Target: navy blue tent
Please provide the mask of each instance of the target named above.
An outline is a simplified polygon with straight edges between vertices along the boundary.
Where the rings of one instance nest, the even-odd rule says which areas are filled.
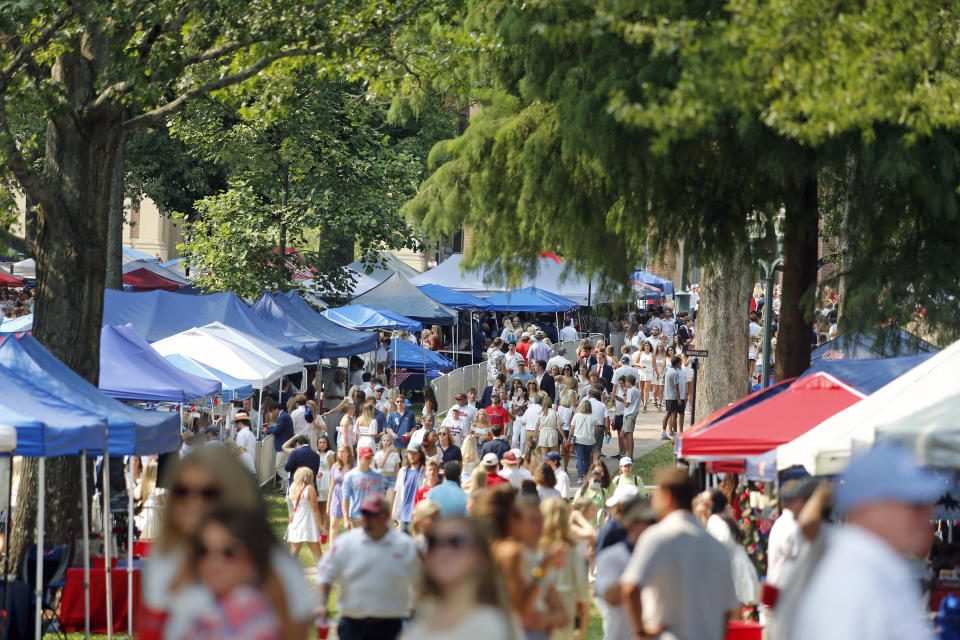
[[[268,292],[263,294],[251,310],[267,325],[274,326],[284,335],[305,334],[318,340],[318,356],[314,360],[346,356],[373,351],[377,349],[377,338],[375,334],[344,327],[316,312],[301,298],[294,291],[281,294]]]
[[[393,356],[387,365],[391,367],[395,364],[399,368],[419,371],[448,370],[455,368],[453,362],[449,359],[436,352],[421,347],[403,339],[395,338],[391,340],[391,352]]]
[[[816,362],[822,359],[833,360],[847,360],[896,357],[925,353],[933,353],[939,350],[936,346],[902,329],[891,325],[874,330],[844,335],[823,344],[812,352],[811,361]]]
[[[382,282],[363,294],[353,299],[353,304],[375,307],[386,309],[426,324],[453,325],[458,317],[456,311],[438,302],[418,289],[398,273],[394,272]]]
[[[438,284],[427,284],[416,287],[424,294],[446,306],[457,309],[471,309],[488,310],[492,308],[492,304],[483,299],[464,292],[454,290]]]
[[[323,316],[346,327],[357,329],[387,329],[411,331],[420,331],[423,327],[422,323],[386,309],[361,305],[347,305],[342,307],[327,309],[321,312]]]
[[[931,357],[934,353],[923,353],[916,355],[890,358],[849,360],[832,360],[820,359],[804,372],[801,377],[805,377],[818,372],[827,373],[848,384],[858,390],[869,395],[880,388]]]
[[[129,324],[120,327],[104,326],[101,331],[99,389],[117,399],[138,401],[183,403],[221,394],[221,384],[217,381],[192,375],[174,366],[155,350]]]
[[[654,286],[658,289],[665,295],[674,295],[674,285],[672,281],[655,275],[642,269],[638,269],[631,274],[630,278],[635,281]]]
[[[27,410],[33,402],[18,393],[18,389],[36,388],[64,403],[98,418],[102,422],[104,418],[108,427],[108,448],[112,455],[150,455],[176,450],[180,443],[180,419],[178,413],[142,410],[122,403],[103,394],[51,354],[31,336],[25,334],[18,337],[7,337],[0,345],[0,368],[7,371],[9,378],[0,384],[10,395],[8,401],[0,398],[0,405],[17,407],[17,412],[30,416]],[[41,455],[64,455],[46,452]],[[78,453],[78,448],[70,453]]]
[[[196,327],[218,322],[264,341],[274,347],[310,361],[316,361],[318,350],[318,340],[308,336],[300,336],[298,340],[276,333],[274,327],[265,326],[243,301],[231,292],[205,295],[186,295],[163,291],[154,291],[137,293],[109,290],[105,291],[103,325],[121,325],[130,323],[138,333],[151,343]]]
[[[576,302],[562,297],[556,294],[533,287],[526,288],[500,293],[486,298],[492,309],[497,311],[514,312],[560,312],[569,310],[578,306]]]

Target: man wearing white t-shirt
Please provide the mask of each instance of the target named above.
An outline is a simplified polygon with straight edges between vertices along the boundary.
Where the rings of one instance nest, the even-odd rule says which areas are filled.
[[[629,375],[620,378],[620,382],[623,387],[622,402],[624,407],[623,422],[621,432],[621,436],[624,440],[624,454],[632,458],[634,442],[634,433],[637,417],[642,404],[642,395],[640,390],[636,385],[636,376]]]
[[[749,317],[750,318],[749,331],[750,337],[753,338],[757,337],[762,332],[762,328],[759,322],[759,318],[755,313],[751,313]]]
[[[573,319],[571,318],[563,328],[560,332],[559,336],[561,341],[577,341],[579,338],[578,334],[573,324]]]
[[[459,407],[453,406],[447,413],[441,425],[441,426],[449,429],[452,437],[457,446],[461,445],[463,440],[469,432],[470,424],[465,415],[461,413]]]
[[[240,447],[250,454],[251,458],[255,458],[257,453],[257,440],[256,436],[251,429],[251,420],[247,413],[243,412],[239,412],[234,416],[233,423],[236,430],[235,440]]]
[[[536,430],[538,417],[542,412],[542,408],[539,402],[539,398],[531,398],[531,401],[522,416],[517,417],[515,424],[514,441],[515,448],[519,449],[521,452],[525,450],[527,440],[532,437]]]
[[[520,465],[522,459],[517,450],[513,449],[506,452],[502,458],[503,468],[498,475],[508,481],[513,488],[519,490],[524,480],[533,480],[532,473]]]

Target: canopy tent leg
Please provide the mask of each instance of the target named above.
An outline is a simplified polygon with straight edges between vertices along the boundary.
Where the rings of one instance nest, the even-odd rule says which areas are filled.
[[[87,477],[87,463],[86,450],[82,450],[81,455],[81,490],[82,512],[83,543],[84,595],[85,633],[84,637],[89,640],[90,634],[90,548],[89,531],[90,527],[89,520]]]
[[[257,436],[259,440],[263,440],[263,431],[262,426],[267,423],[265,422],[266,418],[263,411],[263,386],[261,382],[261,388],[259,389],[258,408],[258,414],[259,418],[260,426],[257,431],[258,431]]]
[[[35,629],[34,636],[36,640],[40,640],[42,633],[41,629],[42,623],[43,577],[43,555],[45,507],[45,458],[41,457],[38,464],[38,498],[37,543],[35,595]]]
[[[112,572],[111,559],[112,555],[111,542],[112,537],[111,520],[109,464],[109,452],[104,452],[102,469],[103,477],[102,505],[104,547],[105,551],[104,558],[106,597],[107,640],[112,640],[113,632],[112,586]]]
[[[471,311],[469,315],[470,335],[470,341],[469,348],[471,361],[471,365],[475,364],[474,359],[474,347],[473,343],[474,339],[473,332],[473,312]]]
[[[454,327],[454,339],[453,358],[455,367],[456,369],[459,365],[458,351],[459,345],[459,317],[458,320]]]
[[[133,485],[134,481],[133,476],[133,455],[130,459],[131,464],[128,465],[128,520],[127,543],[127,601],[128,633],[129,637],[133,639],[133,622],[134,604],[132,596],[133,594],[133,549],[132,551],[134,522],[133,513]]]
[[[8,454],[9,461],[8,488],[6,508],[8,528],[11,521],[12,501],[13,469],[13,454]],[[4,594],[3,611],[9,611],[9,558],[8,554],[4,554],[3,559]],[[4,620],[0,625],[0,637],[6,638],[9,637],[7,624],[9,620]]]

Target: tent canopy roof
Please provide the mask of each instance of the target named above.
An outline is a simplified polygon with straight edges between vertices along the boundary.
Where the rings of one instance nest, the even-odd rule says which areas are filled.
[[[122,270],[124,274],[141,269],[144,269],[164,279],[184,285],[188,284],[187,279],[174,270],[155,262],[140,260],[131,260],[123,264]]]
[[[862,399],[865,395],[827,374],[817,373],[791,384],[788,388],[769,399],[737,413],[720,419],[711,426],[677,438],[677,456],[689,458],[743,458],[762,454],[803,434],[827,417],[832,416]]]
[[[179,431],[180,423],[179,415],[175,413],[141,410],[122,403],[103,394],[51,354],[31,336],[25,334],[17,337],[7,337],[0,345],[0,368],[4,368],[20,381],[9,388],[13,394],[20,388],[34,387],[62,402],[78,408],[76,413],[97,416],[105,428],[109,425],[108,446],[111,453],[123,455],[147,455],[176,450],[180,443]],[[22,455],[59,455],[50,451],[64,450],[71,454],[77,453],[79,449],[71,450],[76,444],[74,440],[53,441],[55,449],[49,449],[40,439],[25,441],[21,435],[17,450],[31,451]],[[14,395],[15,407],[29,417],[27,410],[32,403]],[[0,400],[0,406],[10,404]]]
[[[422,323],[386,309],[371,307],[360,304],[354,304],[322,311],[323,316],[346,327],[357,329],[388,329],[412,331],[421,331],[423,327]]]
[[[132,290],[138,292],[160,290],[173,292],[181,288],[182,284],[159,275],[146,268],[139,268],[124,272],[122,277],[124,285],[132,288]]]
[[[856,405],[823,420],[802,436],[778,448],[777,455],[777,467],[783,469],[798,465],[804,466],[811,475],[837,474],[845,470],[855,443],[867,446],[873,442],[876,426],[931,408],[942,399],[956,393],[956,382],[960,377],[960,342],[959,340],[893,380]]]
[[[354,299],[353,304],[386,309],[421,322],[432,324],[451,325],[456,321],[457,315],[456,311],[438,302],[416,288],[397,272],[394,272],[374,288]]]
[[[939,350],[936,346],[903,329],[892,325],[873,330],[843,335],[825,343],[812,352],[811,361],[815,363],[821,360],[849,360],[883,358],[906,356],[922,353],[934,353]]]
[[[252,384],[237,379],[212,367],[198,362],[182,354],[174,353],[163,357],[178,369],[195,376],[218,382],[222,385],[221,397],[226,402],[241,400],[252,396]]]
[[[158,402],[162,401],[181,403],[220,394],[221,386],[219,382],[191,375],[173,366],[157,352],[129,325],[115,327],[106,325],[101,332],[100,369],[99,388],[106,394],[119,399]]]
[[[406,279],[415,277],[421,273],[389,251],[377,251],[370,255],[371,260],[378,264],[367,273],[367,268],[363,261],[366,256],[351,263],[348,267],[360,273],[368,275],[381,282],[394,273],[397,272]]]
[[[673,281],[656,275],[642,269],[638,269],[631,274],[631,280],[644,284],[651,285],[655,287],[661,292],[667,295],[671,295],[675,294]]]
[[[523,311],[534,312],[557,312],[566,311],[577,306],[577,302],[565,298],[559,295],[533,287],[528,287],[521,289],[501,293],[491,296],[487,300],[493,310],[500,311],[519,312]]]
[[[398,368],[410,369],[418,371],[445,370],[453,369],[453,362],[441,354],[421,347],[403,339],[393,338],[391,342],[391,354],[396,356],[395,361]],[[392,367],[395,359],[391,358],[388,365]]]
[[[458,291],[438,284],[419,285],[417,289],[431,298],[442,304],[455,309],[474,309],[487,310],[492,308],[492,304],[483,299],[462,291]]]
[[[330,320],[313,310],[307,302],[293,291],[283,293],[265,292],[255,304],[252,310],[266,324],[275,327],[286,336],[305,335],[313,337],[317,342],[317,353],[314,361],[324,357],[339,357],[374,351],[376,347],[376,336],[370,333],[347,328]]]

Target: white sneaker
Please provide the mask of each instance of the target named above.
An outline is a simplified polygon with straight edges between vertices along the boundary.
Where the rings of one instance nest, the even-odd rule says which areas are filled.
[[[662,429],[660,438],[663,440],[668,440],[670,439],[666,431]]]

